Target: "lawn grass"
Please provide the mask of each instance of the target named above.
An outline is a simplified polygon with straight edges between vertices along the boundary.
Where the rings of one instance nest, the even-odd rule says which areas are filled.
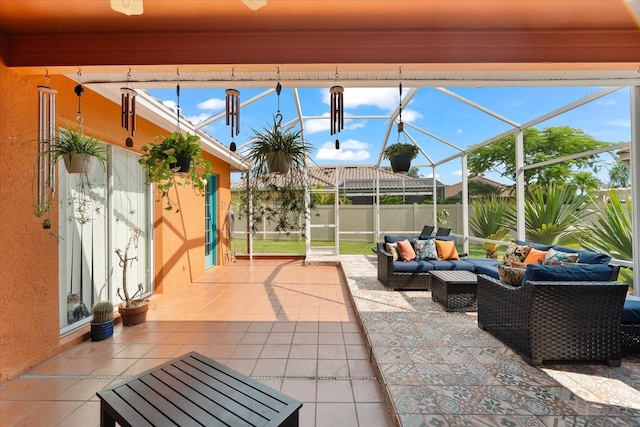
[[[296,254],[301,255],[305,254],[305,243],[302,241],[289,241],[283,240],[279,241],[269,240],[256,240],[253,241],[253,254]],[[377,245],[373,243],[353,242],[346,242],[340,242],[340,254],[372,254],[372,248]],[[473,258],[485,258],[486,252],[480,244],[470,244],[468,255]],[[246,240],[237,239],[232,242],[232,249],[237,254],[244,254],[248,253]],[[333,242],[314,242],[313,247],[333,246]],[[462,246],[458,244],[458,251],[462,253]]]

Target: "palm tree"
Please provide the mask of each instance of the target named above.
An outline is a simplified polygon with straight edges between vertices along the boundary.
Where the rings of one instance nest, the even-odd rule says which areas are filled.
[[[508,206],[504,201],[494,196],[487,198],[475,200],[472,204],[474,215],[469,221],[469,226],[475,237],[485,238],[492,240],[506,240],[509,235],[509,230],[503,226],[505,215]],[[497,259],[497,252],[498,244],[490,242],[483,242],[482,245],[486,252],[486,257],[492,259]]]
[[[589,199],[588,195],[577,194],[575,186],[565,185],[561,186],[554,183],[544,186],[539,186],[528,192],[528,196],[525,201],[525,236],[527,241],[546,244],[562,244],[566,245],[576,243],[576,226],[587,213],[583,206]],[[510,228],[515,229],[517,219],[515,210],[510,209],[505,213],[506,225]]]
[[[590,172],[586,171],[580,171],[574,173],[570,180],[570,183],[576,186],[582,195],[592,195],[594,191],[600,188],[601,184],[600,180]]]
[[[580,236],[580,241],[583,246],[590,250],[609,253],[613,258],[629,261],[633,261],[632,230],[632,204],[629,198],[623,204],[616,189],[611,188],[608,193],[609,200],[602,206],[594,212],[596,216],[595,221],[582,224],[583,231]],[[620,271],[621,280],[632,285],[632,273],[626,269]]]

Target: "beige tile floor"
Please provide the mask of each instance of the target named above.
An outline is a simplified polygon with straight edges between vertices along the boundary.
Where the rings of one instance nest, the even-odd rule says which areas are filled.
[[[0,387],[0,426],[95,426],[99,424],[99,402],[95,395],[96,391],[190,351],[197,351],[291,396],[303,402],[300,417],[300,426],[390,426],[391,422],[369,358],[369,354],[344,282],[337,266],[302,266],[302,260],[239,260],[230,266],[218,267],[176,294],[155,297],[146,324],[130,327],[116,326],[113,338],[99,342],[86,341],[65,351]]]

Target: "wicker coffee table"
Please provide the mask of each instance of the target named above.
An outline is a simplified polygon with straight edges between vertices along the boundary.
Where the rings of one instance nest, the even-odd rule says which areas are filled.
[[[431,273],[432,300],[441,303],[449,313],[451,311],[472,312],[477,311],[477,277],[474,273],[463,270],[437,270],[429,272]]]

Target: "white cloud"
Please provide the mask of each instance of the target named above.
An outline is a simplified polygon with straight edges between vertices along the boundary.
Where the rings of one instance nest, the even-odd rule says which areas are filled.
[[[615,99],[601,99],[596,102],[596,105],[601,106],[609,106],[616,105],[617,103]]]
[[[304,124],[305,134],[311,134],[324,131],[328,131],[330,128],[330,120],[326,119],[305,119]],[[329,117],[329,113],[325,113],[322,117]]]
[[[630,128],[630,121],[627,119],[621,119],[617,120],[607,121],[605,123],[606,125],[623,127]]]
[[[409,109],[405,110],[403,108],[402,115],[402,121],[406,123],[410,123],[415,122],[417,118],[418,119],[422,118],[424,116],[418,111]]]
[[[330,127],[329,112],[322,114],[322,117],[327,117],[327,119],[308,119],[304,120],[304,128],[306,134],[311,134],[321,132],[329,131]],[[345,119],[344,124],[344,130],[351,130],[360,128],[364,128],[364,123],[360,121],[356,121],[348,119]]]
[[[162,104],[167,107],[175,111],[176,111],[177,107],[177,105],[175,101],[169,100],[164,100],[166,101],[162,101]]]
[[[456,132],[457,135],[459,135],[463,133],[463,130],[461,129],[457,129]]]
[[[456,176],[462,176],[462,170],[456,170],[451,172],[451,175]]]
[[[345,88],[344,93],[344,105],[345,109],[354,109],[363,106],[374,106],[382,110],[391,112],[398,106],[399,100],[399,92],[397,88]],[[323,90],[323,103],[329,105],[330,101],[330,94],[329,90]]]
[[[197,124],[211,117],[210,116],[210,115],[206,113],[204,113],[194,116],[186,116],[185,118],[193,124]]]
[[[222,99],[215,98],[211,98],[207,100],[199,103],[196,106],[196,107],[203,110],[214,111],[223,111],[226,107],[226,101]]]
[[[350,139],[344,141],[340,141],[340,150],[335,150],[335,142],[326,142],[319,148],[315,158],[317,160],[323,160],[357,162],[366,160],[370,158],[370,154],[368,150],[368,143]]]
[[[431,178],[433,177],[433,173],[430,173],[426,175],[425,178]],[[440,175],[436,173],[436,179],[440,180],[438,179],[440,179]]]

